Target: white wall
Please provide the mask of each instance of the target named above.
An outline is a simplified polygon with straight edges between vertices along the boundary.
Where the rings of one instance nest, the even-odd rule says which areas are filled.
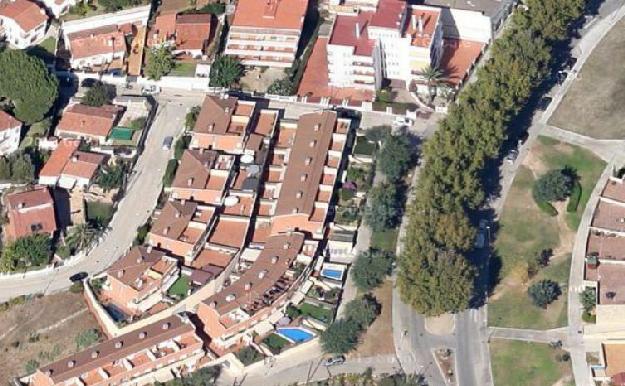
[[[68,40],[66,35],[76,32],[112,25],[121,25],[130,23],[134,24],[139,23],[146,25],[149,18],[151,6],[148,5],[120,11],[66,22],[63,22],[62,27],[65,39]]]
[[[465,10],[442,8],[441,16],[441,20],[443,24],[443,34],[445,38],[456,38],[469,40],[486,43],[490,42],[492,38],[492,26],[491,19],[480,12]]]
[[[20,138],[21,125],[20,125],[13,128],[0,132],[0,155],[7,155],[12,153],[17,150],[19,146]]]
[[[18,48],[23,49],[40,42],[45,36],[47,21],[41,24],[27,33],[11,18],[0,16],[0,23],[4,28],[4,32],[6,39],[9,43],[9,44]],[[44,12],[43,7],[40,11]]]

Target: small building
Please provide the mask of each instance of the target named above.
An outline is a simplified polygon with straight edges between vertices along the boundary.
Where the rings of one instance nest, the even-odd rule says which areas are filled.
[[[84,188],[90,185],[96,175],[97,171],[104,163],[106,156],[99,154],[88,152],[78,150],[82,141],[73,139],[64,139],[59,142],[57,147],[52,153],[40,172],[39,179],[39,184],[52,185],[59,185],[65,189]]]
[[[140,315],[161,301],[164,294],[179,276],[178,263],[176,259],[168,256],[165,252],[148,247],[139,246],[133,248],[113,264],[106,272],[106,279],[100,294],[100,300],[112,304],[131,315]]]
[[[71,67],[75,69],[84,69],[91,70],[95,67],[111,66],[112,68],[116,68],[123,63],[127,52],[126,33],[120,29],[117,25],[109,25],[91,29],[68,34],[66,40],[67,48],[71,54],[70,61]],[[113,64],[116,61],[117,65]]]
[[[109,134],[119,118],[121,107],[112,105],[106,105],[99,107],[94,107],[81,104],[75,104],[66,108],[60,121],[56,128],[56,135],[60,137],[82,139],[95,144],[102,144],[106,141]]]
[[[30,378],[29,386],[48,386],[89,385],[96,386],[129,384],[138,385],[150,384],[154,382],[153,375],[157,370],[160,374],[185,373],[195,371],[206,354],[203,348],[203,342],[196,332],[196,328],[186,315],[177,314],[118,337],[110,339],[89,348],[40,368]]]
[[[36,186],[31,189],[19,192],[10,193],[5,196],[4,201],[7,212],[8,222],[5,226],[4,231],[6,237],[9,241],[13,241],[17,239],[39,233],[53,235],[57,228],[54,200],[47,186]]]
[[[7,155],[12,153],[17,150],[19,146],[22,123],[11,115],[1,110],[0,111],[0,155]]]
[[[23,49],[38,43],[45,37],[48,23],[48,17],[44,9],[36,3],[29,0],[3,0],[0,4],[0,35],[3,35],[8,43],[16,48]]]

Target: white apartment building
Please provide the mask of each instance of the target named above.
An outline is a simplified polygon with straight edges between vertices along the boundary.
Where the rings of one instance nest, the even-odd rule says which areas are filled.
[[[225,54],[238,57],[245,66],[260,66],[286,68],[291,67],[296,56],[305,16],[308,6],[308,0],[239,0],[235,12],[233,21],[230,28],[226,44]]]
[[[23,49],[40,42],[45,36],[48,23],[48,17],[44,9],[35,3],[28,0],[4,0],[0,5],[0,36],[3,36],[10,45],[20,49]]]
[[[7,155],[12,153],[17,150],[19,146],[22,123],[4,111],[0,110],[0,155]]]
[[[379,89],[384,78],[400,84],[407,88],[417,87],[422,81],[421,73],[428,66],[436,67],[442,55],[443,47],[443,35],[440,20],[440,9],[426,6],[407,5],[401,0],[381,0],[376,12],[362,11],[352,15],[338,15],[335,20],[333,31],[328,44],[328,68],[330,84],[337,87],[352,87],[371,90]]]

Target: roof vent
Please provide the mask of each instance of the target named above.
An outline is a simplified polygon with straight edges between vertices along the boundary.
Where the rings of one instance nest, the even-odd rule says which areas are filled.
[[[212,309],[216,308],[217,303],[214,301],[213,301],[209,303],[209,307],[214,308]]]
[[[226,106],[224,109],[224,111],[226,114],[230,113],[230,107]]]
[[[152,245],[148,245],[146,249],[146,251],[149,255],[151,253],[153,249]]]
[[[279,259],[279,257],[277,256],[272,256],[271,261],[272,264],[276,264]]]
[[[52,369],[48,369],[46,372],[47,377],[48,376],[51,376],[53,374],[53,370]]]
[[[259,279],[263,279],[266,275],[267,274],[267,270],[263,270],[258,273],[258,277]]]
[[[234,294],[230,294],[226,296],[225,299],[227,302],[231,302],[231,301],[235,300],[235,296]]]
[[[244,287],[245,290],[248,291],[251,289],[252,285],[252,284],[253,283],[249,282],[245,284]]]
[[[316,140],[312,140],[309,145],[311,148],[316,146],[317,142]]]
[[[123,342],[121,341],[117,341],[114,346],[117,350],[118,349],[122,348],[123,344]]]
[[[67,364],[68,368],[73,368],[75,365],[75,361],[73,360],[69,360]]]
[[[163,235],[167,235],[169,233],[170,229],[170,227],[168,226],[164,228],[163,231]]]
[[[283,246],[284,251],[285,250],[288,250],[290,248],[291,244],[289,242],[285,242]]]
[[[99,352],[97,351],[93,351],[91,354],[91,358],[94,359],[98,358],[99,354]]]
[[[319,131],[321,127],[321,124],[318,123],[314,125],[314,131]]]
[[[146,337],[146,333],[143,331],[139,333],[139,339],[144,339]]]
[[[307,179],[307,174],[302,174],[301,179],[300,177],[301,182],[305,182]]]
[[[193,183],[194,179],[195,178],[192,177],[188,178],[187,183],[188,186],[191,186]]]
[[[301,197],[302,199],[303,193],[302,191],[298,191],[296,194],[296,198],[300,199]]]
[[[311,158],[313,157],[307,157],[305,160],[305,165],[309,165],[311,164],[313,159]]]
[[[163,330],[167,330],[169,329],[171,324],[168,322],[164,322],[166,323],[163,323],[161,327]]]
[[[117,277],[119,278],[123,277],[124,273],[124,270],[122,269],[117,272]]]

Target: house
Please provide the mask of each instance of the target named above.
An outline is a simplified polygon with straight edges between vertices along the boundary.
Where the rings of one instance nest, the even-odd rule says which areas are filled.
[[[150,33],[147,45],[156,46],[164,44],[171,46],[173,55],[182,55],[197,58],[201,57],[204,53],[210,41],[212,16],[211,14],[179,14],[171,13],[164,13],[156,17],[155,24]]]
[[[40,368],[30,378],[29,386],[38,386],[89,385],[98,386],[128,384],[139,385],[150,384],[155,381],[153,373],[158,371],[162,374],[185,373],[194,371],[206,354],[203,348],[203,342],[196,332],[196,328],[185,314],[177,314],[118,337],[106,340],[89,348]]]
[[[379,89],[384,78],[404,88],[412,88],[414,82],[423,82],[422,71],[428,67],[438,67],[443,51],[443,40],[442,25],[439,21],[441,12],[439,8],[415,5],[408,5],[402,0],[380,0],[377,10],[337,16],[333,28],[327,47],[329,85],[339,87],[352,87],[373,90]]]
[[[200,303],[197,310],[197,314],[203,325],[205,333],[210,337],[210,348],[218,353],[222,353],[241,342],[244,337],[250,335],[250,329],[267,318],[276,311],[285,305],[290,295],[304,275],[298,274],[295,268],[299,258],[316,248],[316,244],[305,243],[304,233],[291,233],[274,236],[268,239],[262,250],[249,269],[243,272],[239,279],[221,291]],[[310,258],[304,260],[310,262]]]
[[[126,33],[120,29],[117,25],[108,25],[96,28],[89,29],[67,34],[66,41],[67,49],[70,53],[70,64],[73,69],[92,69],[99,66],[100,67],[111,66],[111,68],[117,68],[124,61],[127,51],[126,38],[125,40]]]
[[[40,172],[39,177],[39,183],[53,186],[58,184],[62,187],[69,190],[75,187],[82,189],[90,185],[100,167],[104,164],[106,157],[103,155],[79,150],[81,140],[69,139],[62,139],[58,144],[56,149],[52,153]]]
[[[3,0],[0,4],[0,33],[6,40],[9,44],[19,49],[23,49],[36,44],[43,40],[47,29],[48,19],[45,10],[36,3],[29,0]]]
[[[600,363],[598,364],[591,365],[591,371],[593,384],[600,385],[621,386],[625,386],[625,341],[622,339],[611,339],[601,343],[600,358],[599,357]]]
[[[296,56],[304,22],[308,7],[308,0],[268,0],[264,1],[252,0],[239,0],[235,12],[226,43],[225,54],[238,57],[245,66],[257,66],[287,68],[291,67]]]
[[[275,208],[273,212],[271,235],[288,232],[303,232],[315,239],[323,239],[326,232],[327,218],[330,211],[330,204],[339,170],[342,164],[344,150],[351,122],[347,119],[337,117],[337,113],[330,111],[302,114],[296,122],[280,121],[280,135],[284,135],[274,150],[274,160],[279,159],[280,164],[274,163],[270,168],[269,182],[275,187],[268,199],[275,199]],[[284,143],[286,147],[280,147],[280,142]]]
[[[56,128],[56,135],[60,137],[84,139],[89,142],[97,144],[102,144],[106,141],[109,134],[119,118],[121,107],[110,105],[105,105],[100,107],[96,107],[79,104],[69,105],[64,112],[60,121]]]
[[[18,149],[20,141],[22,122],[21,122],[9,114],[1,110],[0,111],[0,155],[9,155]]]
[[[75,0],[41,0],[45,6],[55,18],[60,18],[60,16],[68,12],[70,8],[76,5],[77,1]]]
[[[130,315],[140,315],[158,303],[163,299],[163,295],[179,276],[178,260],[168,256],[165,252],[148,247],[138,246],[131,249],[114,263],[106,272],[105,281],[100,294],[100,300],[106,303],[111,303]]]
[[[215,207],[200,205],[192,201],[180,200],[170,200],[164,206],[162,210],[156,212],[154,222],[147,238],[149,244],[157,248],[169,251],[174,255],[184,258],[185,263],[190,263],[206,239],[207,233],[211,228],[215,220]]]
[[[215,151],[200,149],[194,150],[185,150],[181,158],[171,189],[172,198],[195,201],[204,204],[221,205],[226,191],[234,172],[234,168],[235,156],[224,154],[220,154]]]
[[[242,154],[250,131],[249,127],[255,110],[255,102],[242,101],[235,97],[223,96],[224,97],[206,96],[203,102],[192,133],[192,138],[190,144],[190,149],[209,149],[221,151],[232,154]]]
[[[8,222],[5,226],[4,231],[5,236],[9,241],[13,241],[17,239],[39,233],[53,235],[57,228],[54,200],[48,188],[44,186],[36,186],[31,189],[19,192],[10,193],[5,196],[4,201],[7,212]]]

